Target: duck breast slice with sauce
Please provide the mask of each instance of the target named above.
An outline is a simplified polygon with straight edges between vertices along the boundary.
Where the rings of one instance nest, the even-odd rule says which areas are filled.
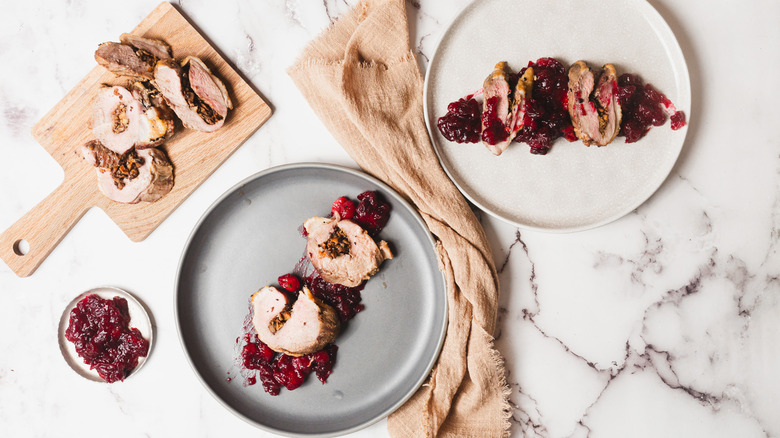
[[[568,74],[569,81],[568,90],[568,108],[575,134],[588,146],[594,143],[599,146],[605,146],[614,140],[620,130],[622,111],[617,95],[618,88],[616,70],[612,64],[604,65],[597,80],[594,74],[584,61],[577,61],[570,68]]]
[[[95,140],[83,145],[81,150],[84,157],[91,165],[95,166],[98,180],[98,186],[101,192],[111,200],[122,203],[154,202],[170,192],[174,184],[173,167],[165,153],[157,148],[151,148],[139,150],[132,149],[125,154],[117,154],[104,147],[99,141]]]
[[[384,260],[393,258],[393,254],[385,241],[381,241],[377,244],[371,236],[360,226],[349,220],[341,220],[337,215],[332,218],[313,217],[304,222],[304,228],[308,234],[307,241],[307,254],[312,264],[322,278],[327,282],[352,287],[360,285],[363,281],[367,280],[379,270],[379,266]]]
[[[526,112],[526,104],[527,100],[532,98],[532,91],[534,80],[534,72],[533,68],[528,66],[518,80],[513,93],[512,97],[511,116],[508,125],[510,128],[508,142],[512,141],[520,130],[523,128],[524,124],[523,120]]]
[[[168,115],[154,107],[145,108],[133,94],[122,86],[102,87],[93,100],[91,124],[92,132],[101,143],[110,150],[119,154],[124,154],[134,146],[141,148],[159,145],[173,133],[174,122]]]
[[[232,103],[222,82],[210,73],[207,67],[198,58],[188,57],[182,67],[173,60],[162,60],[157,63],[154,75],[154,85],[162,94],[168,104],[186,127],[205,132],[213,132],[223,126],[228,110],[232,107]]]
[[[493,70],[483,83],[483,107],[481,135],[483,145],[495,155],[499,155],[504,151],[511,141],[507,128],[510,116],[510,101],[512,91],[508,82],[507,63],[503,61],[496,64]]]
[[[340,329],[340,323],[336,311],[330,306],[313,296],[308,288],[304,287],[293,304],[285,294],[273,286],[266,286],[259,291],[253,294],[251,300],[253,311],[252,323],[257,333],[259,340],[275,351],[293,356],[298,356],[316,352],[335,341]]]

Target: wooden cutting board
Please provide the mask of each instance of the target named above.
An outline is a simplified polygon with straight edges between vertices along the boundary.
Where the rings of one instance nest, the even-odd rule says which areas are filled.
[[[175,184],[170,193],[154,203],[122,204],[109,200],[98,190],[95,169],[82,158],[79,147],[94,138],[88,127],[88,121],[91,116],[91,101],[102,84],[127,85],[127,78],[118,78],[97,64],[66,96],[33,127],[32,135],[55,159],[64,169],[64,182],[0,236],[0,256],[17,275],[24,277],[31,275],[87,210],[94,206],[102,208],[132,241],[142,241],[166,218],[254,132],[271,116],[271,109],[263,100],[171,4],[163,2],[130,33],[165,40],[172,48],[176,59],[191,55],[201,58],[226,85],[234,106],[222,128],[210,134],[182,128],[177,121],[177,132],[163,146],[174,166]],[[102,41],[96,41],[94,46],[79,49],[94,51]],[[23,240],[30,245],[25,255]]]

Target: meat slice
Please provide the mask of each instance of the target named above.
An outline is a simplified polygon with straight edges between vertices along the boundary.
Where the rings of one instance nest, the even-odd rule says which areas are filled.
[[[330,306],[313,296],[308,288],[304,287],[299,293],[295,302],[291,304],[289,298],[278,289],[272,286],[266,286],[252,295],[251,301],[253,309],[253,324],[259,339],[275,351],[294,356],[313,353],[322,349],[328,344],[334,342],[340,330],[340,323],[336,311]]]
[[[157,64],[154,74],[154,85],[162,94],[168,104],[186,127],[205,132],[212,132],[223,126],[228,109],[232,108],[232,103],[222,82],[210,73],[207,67],[198,58],[189,57],[184,60],[184,66],[179,66],[174,60],[160,60]]]
[[[213,75],[207,66],[198,57],[187,56],[182,63],[183,68],[187,71],[189,83],[196,96],[211,109],[219,118],[224,119],[227,115],[228,109],[232,109],[232,102],[224,84],[217,76]]]
[[[136,149],[141,149],[160,145],[174,133],[175,126],[173,113],[167,105],[159,92],[147,81],[141,82],[136,80],[132,87],[132,95],[141,104],[143,111],[143,117],[140,118],[139,133],[139,138],[135,145]]]
[[[118,76],[126,76],[137,79],[144,80],[152,80],[156,60],[152,55],[146,56],[139,54],[137,50],[129,45],[113,42],[108,42],[100,44],[94,55],[95,59],[99,64]]]
[[[165,153],[157,148],[152,148],[137,150],[133,148],[125,154],[116,154],[96,140],[83,145],[81,150],[84,157],[90,164],[96,167],[98,186],[101,192],[110,199],[122,203],[154,202],[169,192],[174,185],[173,168]]]
[[[162,40],[146,38],[126,33],[120,34],[120,40],[122,44],[128,45],[138,50],[142,50],[155,57],[157,60],[171,58],[172,56],[172,51],[170,46]]]
[[[350,220],[341,220],[337,215],[332,218],[313,217],[304,222],[304,228],[308,234],[307,243],[307,253],[312,264],[319,274],[325,281],[350,287],[357,286],[377,272],[381,263],[387,259],[392,259],[393,255],[385,241],[380,241],[378,245],[365,230]]]
[[[141,80],[151,80],[154,76],[154,68],[158,60],[171,58],[171,47],[163,41],[135,36],[125,33],[120,36],[121,43],[109,42],[100,44],[94,55],[98,63],[116,75],[129,77]]]
[[[534,81],[534,72],[533,68],[528,66],[518,80],[513,93],[512,98],[511,117],[508,123],[510,128],[508,140],[510,142],[524,126],[524,118],[526,111],[526,104],[527,100],[532,98],[532,89]]]
[[[507,127],[508,120],[510,116],[510,107],[511,91],[506,70],[507,64],[503,61],[496,64],[493,71],[483,82],[483,91],[482,140],[483,144],[495,155],[499,155],[504,151],[511,141]]]
[[[93,101],[91,128],[94,135],[108,149],[119,154],[124,154],[134,146],[141,148],[159,145],[173,133],[174,125],[173,120],[163,112],[154,107],[147,108],[126,88],[118,86],[100,88]]]
[[[576,135],[588,146],[594,143],[599,146],[607,145],[616,137],[620,129],[622,114],[621,107],[617,95],[618,88],[616,70],[612,64],[604,64],[597,81],[593,73],[584,61],[577,61],[569,69],[568,109]]]

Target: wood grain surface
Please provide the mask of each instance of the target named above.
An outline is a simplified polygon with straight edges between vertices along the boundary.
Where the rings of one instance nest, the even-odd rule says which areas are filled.
[[[127,86],[128,80],[114,75],[97,65],[52,109],[32,128],[32,135],[55,159],[63,168],[65,176],[62,184],[0,236],[0,256],[16,274],[23,277],[31,275],[87,210],[94,206],[102,208],[132,241],[142,241],[166,218],[251,135],[271,116],[271,109],[263,100],[171,4],[163,1],[130,33],[164,40],[172,47],[174,57],[178,59],[191,55],[201,58],[226,85],[234,106],[222,128],[213,133],[205,133],[183,128],[178,121],[176,133],[162,146],[174,165],[175,185],[170,193],[154,203],[122,204],[109,200],[98,190],[95,169],[82,158],[79,147],[94,138],[88,127],[92,99],[103,84]],[[19,247],[22,239],[30,244],[25,255]],[[102,41],[96,41],[94,46],[81,49],[94,51]]]

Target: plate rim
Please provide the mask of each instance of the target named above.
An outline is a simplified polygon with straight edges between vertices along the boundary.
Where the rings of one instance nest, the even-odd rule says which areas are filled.
[[[174,281],[173,306],[175,325],[180,346],[192,371],[206,391],[225,408],[234,415],[249,424],[260,429],[280,435],[292,437],[331,437],[353,433],[368,427],[386,418],[410,399],[420,388],[428,378],[441,353],[446,336],[449,320],[449,307],[446,274],[438,268],[441,279],[444,306],[442,327],[438,334],[437,347],[423,374],[419,377],[410,391],[387,409],[370,419],[346,429],[325,433],[306,433],[292,432],[272,427],[258,422],[242,414],[215,393],[199,372],[185,344],[181,320],[178,307],[181,277],[183,264],[194,237],[202,225],[210,215],[223,201],[248,183],[274,173],[297,169],[323,169],[346,173],[366,180],[377,185],[392,195],[409,210],[413,218],[424,230],[434,257],[438,260],[435,239],[417,209],[399,193],[387,184],[375,177],[357,169],[335,164],[315,162],[298,162],[273,166],[250,175],[230,187],[208,206],[191,230],[181,252]]]
[[[466,5],[451,19],[442,32],[426,69],[423,87],[423,113],[425,123],[432,146],[441,166],[449,178],[464,197],[488,215],[520,229],[556,234],[572,233],[589,230],[603,226],[622,218],[638,208],[648,201],[668,179],[678,161],[684,147],[691,119],[692,108],[685,110],[686,122],[680,143],[674,159],[670,161],[665,177],[652,187],[647,196],[635,205],[631,204],[627,208],[599,221],[579,226],[551,227],[538,226],[516,221],[497,212],[492,210],[476,199],[457,181],[444,161],[438,145],[434,140],[434,129],[431,125],[428,106],[430,77],[432,68],[438,57],[441,44],[454,25],[466,12],[489,0],[474,0]],[[662,25],[662,30],[670,35],[673,40],[672,50],[682,59],[681,72],[684,76],[687,92],[687,100],[691,101],[690,75],[684,53],[675,34],[667,22],[654,6],[644,0],[630,0],[638,8],[645,8],[644,12],[648,13]]]

